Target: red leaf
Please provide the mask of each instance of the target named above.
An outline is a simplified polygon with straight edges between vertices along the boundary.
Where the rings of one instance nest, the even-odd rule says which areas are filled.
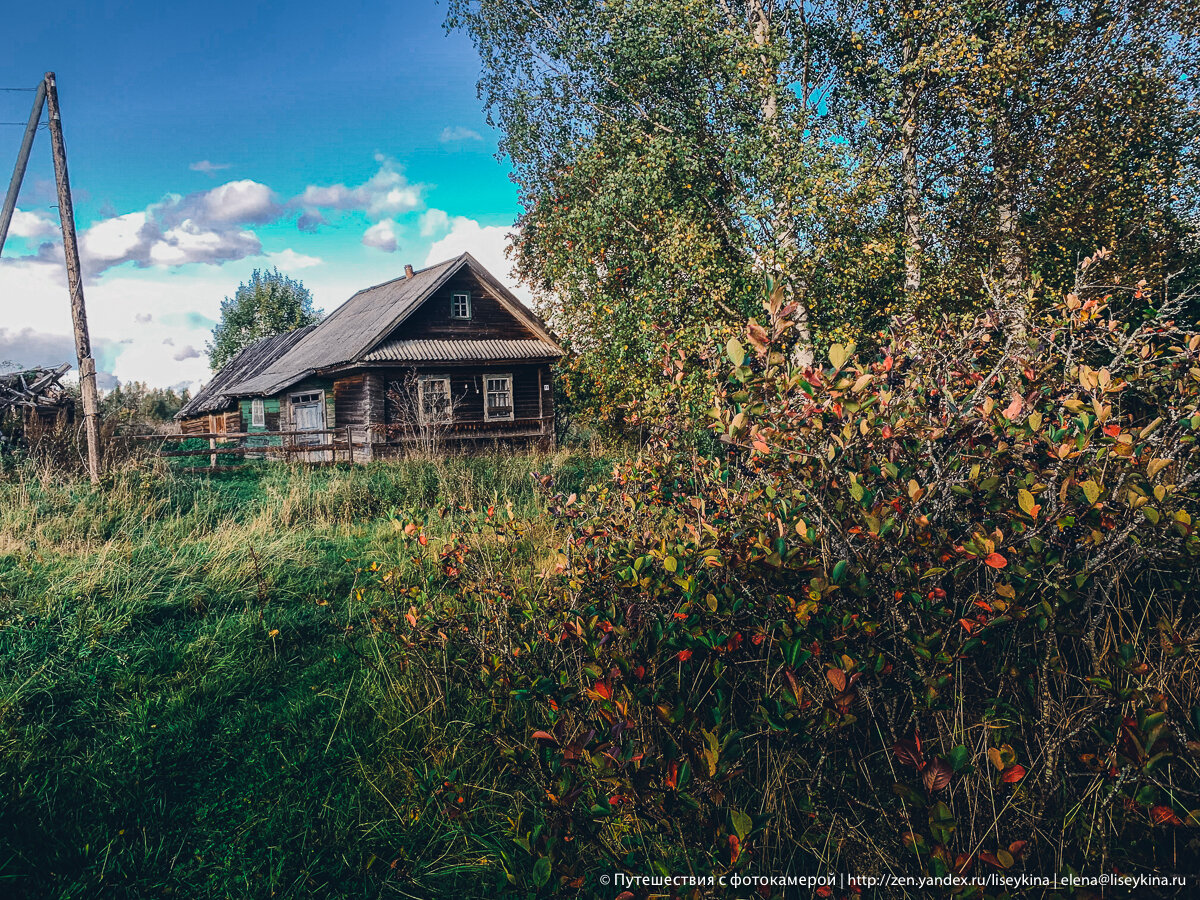
[[[1026,776],[1026,770],[1021,764],[1016,764],[1004,770],[1001,776],[1002,782],[1009,783],[1014,783],[1019,781]]]
[[[533,739],[545,741],[557,744],[558,740],[555,736],[545,731],[538,730],[533,732],[531,736]]]
[[[846,688],[846,676],[844,672],[839,669],[832,668],[827,671],[826,676],[831,685],[839,692],[844,692]]]
[[[740,843],[738,837],[735,835],[728,835],[728,842],[730,850],[730,864],[732,865],[737,862],[740,855]]]
[[[983,561],[987,566],[998,569],[1005,567],[1007,564],[1007,558],[996,552],[991,552]]]
[[[972,632],[976,625],[976,623],[965,618],[960,618],[959,623],[969,635]]]
[[[1150,808],[1150,817],[1153,824],[1158,825],[1183,825],[1182,821],[1171,807],[1163,805],[1157,805]]]
[[[685,662],[689,660],[693,655],[693,651],[684,649],[678,652],[677,655],[677,659],[681,662]]]
[[[1012,420],[1020,413],[1023,407],[1023,399],[1015,393],[1010,403],[1004,410],[1003,414],[1007,419]]]
[[[428,540],[425,534],[421,534],[418,538],[419,544],[423,546],[427,545]]]
[[[1103,427],[1103,431],[1107,436],[1115,438],[1118,437],[1121,432],[1121,428],[1117,423],[1112,425],[1107,425]]]
[[[950,782],[952,775],[952,769],[948,762],[939,757],[932,760],[922,772],[922,779],[928,791],[932,794],[946,787]]]
[[[918,744],[907,740],[899,740],[893,747],[893,751],[898,760],[903,764],[917,768],[921,766],[923,762],[922,755]]]
[[[605,699],[611,699],[612,695],[612,688],[606,681],[600,681],[595,684],[594,688],[594,692],[602,698]]]
[[[667,775],[665,781],[666,786],[670,789],[675,789],[677,782],[679,767],[679,762],[673,759],[668,765]]]

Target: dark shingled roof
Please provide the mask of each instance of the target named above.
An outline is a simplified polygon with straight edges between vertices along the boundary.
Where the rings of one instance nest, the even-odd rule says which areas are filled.
[[[359,291],[308,334],[264,369],[231,382],[230,390],[240,396],[258,396],[275,394],[317,371],[360,360],[382,342],[427,299],[463,267],[468,267],[512,314],[524,322],[546,347],[545,359],[560,356],[564,353],[537,317],[467,252],[457,257],[416,272],[410,277],[403,277]]]
[[[561,350],[540,340],[500,339],[471,340],[443,339],[438,340],[428,339],[405,340],[386,341],[362,357],[361,362],[482,361],[503,361],[519,359],[540,360],[554,360],[564,355]]]
[[[242,349],[174,416],[177,420],[226,410],[236,397],[229,390],[240,381],[251,378],[259,374],[295,345],[317,326],[309,325],[283,334],[265,337]]]

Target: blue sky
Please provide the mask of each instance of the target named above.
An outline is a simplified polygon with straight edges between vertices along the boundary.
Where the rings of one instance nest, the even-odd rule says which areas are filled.
[[[0,59],[0,87],[33,87],[47,69],[56,72],[86,275],[85,291],[99,370],[113,377],[162,385],[197,384],[209,375],[202,346],[225,298],[257,267],[275,266],[311,287],[317,304],[331,311],[358,289],[396,276],[407,262],[418,267],[468,249],[510,284],[502,247],[519,209],[506,166],[495,158],[497,135],[487,127],[475,89],[479,61],[467,37],[442,29],[446,6],[432,2],[142,3],[90,1],[63,9],[44,4],[11,4],[3,16],[10,41]],[[0,268],[0,359],[29,364],[74,360],[47,131],[40,129]],[[6,186],[23,129],[0,125],[0,172]],[[0,122],[25,121],[33,94],[0,92]]]

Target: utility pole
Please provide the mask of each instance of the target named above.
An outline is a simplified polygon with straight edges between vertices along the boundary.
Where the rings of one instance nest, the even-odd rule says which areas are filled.
[[[57,187],[58,200],[79,368],[90,477],[93,484],[99,483],[98,402],[95,365],[91,352],[72,202],[55,77],[54,72],[46,72],[43,84],[48,106],[50,132]]]
[[[46,86],[44,81],[38,84],[32,110],[23,139],[3,207],[0,211],[0,253],[2,253],[26,168],[35,134],[40,120],[46,92]]]

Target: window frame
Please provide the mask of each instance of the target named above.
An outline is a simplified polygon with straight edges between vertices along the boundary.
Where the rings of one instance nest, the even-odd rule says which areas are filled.
[[[265,401],[261,398],[251,398],[250,423],[250,427],[261,427],[265,428]]]
[[[483,403],[484,421],[491,422],[515,421],[515,403],[514,380],[512,373],[484,373],[483,378]],[[509,397],[509,411],[507,415],[501,416],[491,414],[491,406],[489,402],[489,396],[492,392],[489,386],[490,379],[502,379],[507,382],[507,393]]]
[[[464,320],[470,320],[472,317],[473,309],[472,294],[468,291],[456,291],[451,294],[450,315],[451,319]],[[459,299],[465,300],[465,315],[460,315],[457,311]]]
[[[453,406],[452,383],[449,375],[430,375],[428,376],[420,376],[417,380],[418,395],[417,400],[417,410],[418,424],[423,427],[433,425],[444,425],[453,421]],[[425,409],[425,396],[427,385],[434,382],[439,382],[445,384],[446,410],[444,417],[433,419],[427,417]]]

